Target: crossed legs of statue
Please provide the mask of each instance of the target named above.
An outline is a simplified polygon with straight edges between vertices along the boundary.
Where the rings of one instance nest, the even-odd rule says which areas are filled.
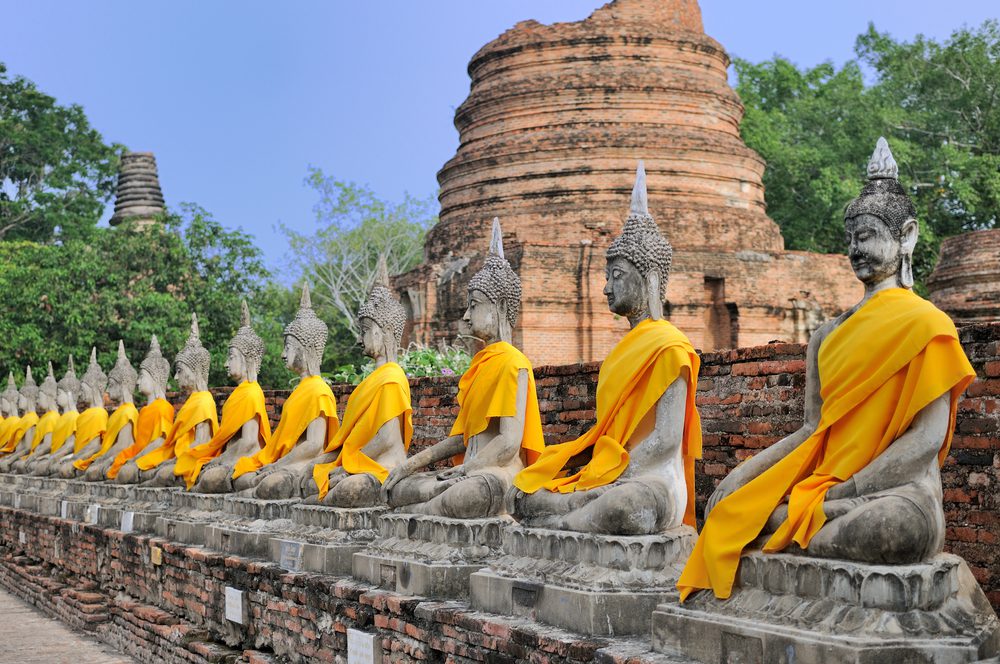
[[[399,481],[389,494],[388,499],[389,506],[409,512],[436,515],[460,519],[487,518],[503,513],[504,495],[510,485],[510,481],[490,472],[477,472],[471,475],[439,480],[437,470],[415,474]]]
[[[304,484],[303,494],[308,496],[304,502],[308,504],[316,504],[339,508],[351,509],[376,507],[381,505],[381,484],[377,477],[368,473],[348,474],[341,468],[336,468],[329,474],[329,490],[322,500],[318,498],[318,489],[314,479],[310,476]]]

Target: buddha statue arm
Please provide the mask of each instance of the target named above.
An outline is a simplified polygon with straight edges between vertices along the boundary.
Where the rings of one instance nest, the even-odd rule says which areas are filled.
[[[506,467],[519,454],[524,434],[525,417],[528,393],[528,377],[527,370],[521,369],[518,374],[515,414],[511,417],[499,417],[499,433],[486,445],[480,448],[476,456],[464,462],[464,474],[468,474],[474,471],[491,467]]]
[[[327,422],[326,418],[321,416],[309,423],[303,436],[285,456],[273,463],[266,466],[259,471],[261,476],[265,476],[290,464],[313,460],[321,454],[326,441],[326,434]]]
[[[462,435],[451,436],[420,452],[409,458],[402,464],[391,470],[383,485],[382,493],[384,500],[388,492],[400,481],[420,470],[436,462],[464,452],[465,448],[464,440]]]
[[[196,425],[195,432],[195,437],[192,445],[201,445],[212,439],[212,432],[211,425],[207,422],[202,422]]]
[[[391,459],[395,451],[403,451],[403,440],[401,428],[401,417],[396,417],[384,423],[378,430],[369,442],[362,449],[362,453],[379,463],[382,458]]]
[[[115,444],[116,447],[122,449],[129,447],[134,443],[134,433],[132,424],[128,423],[120,431]]]

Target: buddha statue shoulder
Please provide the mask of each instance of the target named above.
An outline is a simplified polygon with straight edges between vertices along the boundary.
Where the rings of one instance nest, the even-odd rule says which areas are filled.
[[[88,481],[101,481],[105,479],[108,470],[119,453],[134,443],[135,428],[138,418],[138,411],[134,403],[134,396],[138,375],[127,357],[123,341],[119,340],[116,362],[108,374],[108,396],[117,406],[110,416],[100,449],[90,457],[74,460],[74,466],[80,471],[84,471],[84,479]]]
[[[3,419],[0,423],[0,450],[4,449],[12,434],[13,429],[17,424],[20,418],[20,413],[18,409],[18,404],[20,397],[12,371],[9,372],[5,390],[0,395],[0,410],[2,410]]]
[[[366,356],[374,359],[375,369],[353,391],[348,399],[340,427],[315,464],[302,478],[307,501],[342,508],[360,508],[381,505],[381,485],[392,470],[403,463],[412,437],[412,411],[408,379],[396,359],[406,320],[405,310],[392,294],[385,258],[380,256],[375,282],[357,312],[361,332],[359,342]]]
[[[35,427],[29,450],[24,454],[15,459],[11,465],[10,470],[17,473],[25,473],[31,460],[47,453],[51,447],[52,435],[60,416],[58,408],[58,385],[54,375],[52,363],[48,362],[48,374],[39,386],[36,407],[37,412],[42,413]]]
[[[596,392],[596,424],[577,440],[547,446],[538,460],[519,474],[507,498],[512,516],[524,526],[613,535],[650,535],[694,521],[693,488],[694,462],[701,452],[701,424],[694,402],[700,361],[687,337],[663,317],[663,303],[672,261],[672,248],[648,212],[645,169],[640,161],[632,194],[631,208],[622,232],[606,250],[606,295],[611,313],[628,319],[630,330],[602,362]]]
[[[790,551],[797,554],[875,564],[909,564],[923,561],[942,551],[945,532],[940,469],[950,445],[958,398],[975,376],[949,317],[913,292],[912,255],[919,234],[915,208],[898,180],[898,168],[885,139],[880,138],[868,166],[868,181],[858,197],[845,209],[845,227],[850,263],[865,292],[860,302],[813,333],[808,347],[806,365],[805,421],[800,429],[737,467],[721,482],[707,504],[705,526],[678,583],[682,599],[697,590],[711,588],[718,598],[730,596],[741,551],[761,545],[764,552]]]
[[[236,463],[241,457],[254,454],[265,446],[272,435],[263,391],[257,380],[264,353],[264,342],[253,329],[248,305],[245,299],[241,305],[241,324],[229,344],[227,363],[227,371],[237,385],[224,404],[219,428],[208,443],[190,448],[188,453],[178,458],[175,473],[183,477],[189,490],[202,493],[218,493],[231,492],[233,488],[231,476]]]
[[[36,433],[36,426],[40,419],[37,413],[37,401],[39,393],[39,388],[32,375],[31,367],[27,366],[25,375],[25,379],[18,393],[17,402],[18,409],[21,413],[20,418],[11,430],[6,443],[0,450],[0,472],[9,472],[14,462],[30,452]]]
[[[27,459],[25,472],[34,475],[46,475],[53,471],[64,457],[71,456],[75,446],[75,438],[76,426],[79,415],[77,408],[82,386],[76,375],[73,357],[69,355],[66,373],[56,384],[56,403],[60,412],[48,444],[43,442],[41,448]]]
[[[461,378],[457,397],[459,412],[447,438],[412,456],[390,472],[383,484],[382,491],[387,504],[398,511],[465,519],[494,517],[505,513],[504,496],[518,472],[537,458],[544,445],[532,367],[523,353],[512,345],[512,331],[517,322],[521,303],[521,282],[504,255],[500,222],[494,218],[490,246],[482,268],[470,280],[468,286],[468,307],[462,319],[482,346]],[[452,458],[453,466],[444,470],[427,470],[430,465]]]
[[[79,471],[73,464],[76,460],[89,458],[98,453],[103,443],[103,436],[106,431],[109,417],[104,405],[104,397],[107,386],[107,377],[97,360],[96,347],[92,347],[90,361],[86,371],[80,380],[81,388],[81,398],[88,406],[77,419],[72,451],[67,449],[67,454],[57,463],[53,464],[59,476],[68,479],[76,477]]]

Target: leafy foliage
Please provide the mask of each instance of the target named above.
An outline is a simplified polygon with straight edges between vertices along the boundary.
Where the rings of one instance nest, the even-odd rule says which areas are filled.
[[[471,356],[463,349],[457,347],[444,345],[438,348],[433,348],[412,344],[399,354],[398,362],[409,378],[461,375],[468,369],[471,363]],[[323,375],[331,382],[358,384],[375,369],[374,362],[369,360],[362,365],[346,364],[340,366],[334,371]]]

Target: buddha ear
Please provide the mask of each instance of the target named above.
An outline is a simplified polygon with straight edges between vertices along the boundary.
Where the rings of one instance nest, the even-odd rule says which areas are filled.
[[[660,278],[659,271],[655,269],[650,269],[645,278],[646,288],[646,294],[649,310],[649,315],[652,320],[663,320],[663,311],[662,302],[660,296]]]
[[[496,308],[497,315],[498,335],[501,340],[510,343],[512,336],[512,331],[508,316],[508,305],[505,299],[501,299]]]
[[[899,281],[901,286],[905,288],[912,288],[914,284],[912,266],[912,256],[917,240],[919,227],[916,220],[911,218],[906,220],[903,224],[900,231],[900,243],[901,259],[899,275]]]

